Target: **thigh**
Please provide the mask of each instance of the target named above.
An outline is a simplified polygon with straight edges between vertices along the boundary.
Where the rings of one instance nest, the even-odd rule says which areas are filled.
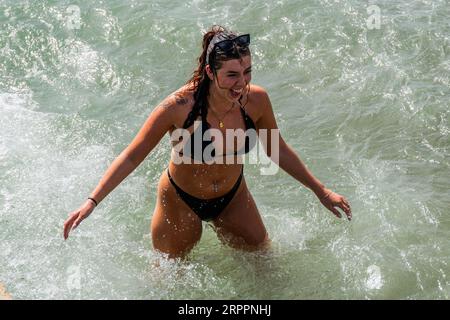
[[[268,244],[269,240],[267,232],[253,198],[248,189],[244,178],[241,185],[233,199],[217,218],[212,221],[218,236],[221,241],[236,248],[248,250],[256,250],[265,248]]]
[[[201,238],[202,230],[202,222],[182,200],[177,194],[174,188],[171,184],[167,176],[167,172],[164,171],[161,177],[158,185],[156,206],[153,215],[151,225],[151,232],[153,245],[155,249],[164,253],[168,254],[170,258],[182,257],[190,251]]]

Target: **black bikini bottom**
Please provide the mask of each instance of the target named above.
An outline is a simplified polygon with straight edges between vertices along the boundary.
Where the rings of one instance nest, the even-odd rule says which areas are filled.
[[[206,199],[201,199],[193,196],[189,194],[184,191],[175,183],[170,174],[167,168],[167,173],[170,181],[176,190],[177,193],[180,197],[194,212],[201,219],[207,221],[211,220],[217,217],[225,208],[230,202],[233,198],[239,187],[243,176],[243,165],[242,170],[240,175],[236,182],[229,192],[222,196],[216,198]]]

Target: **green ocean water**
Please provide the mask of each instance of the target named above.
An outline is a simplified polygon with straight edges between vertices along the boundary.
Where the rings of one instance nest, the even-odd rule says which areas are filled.
[[[356,1],[322,0],[265,2],[261,1],[102,1],[0,1],[0,280],[15,299],[450,299],[450,21],[449,1]],[[272,240],[272,252],[264,255],[239,252],[221,245],[212,229],[205,224],[202,239],[185,262],[164,261],[152,250],[149,229],[158,179],[169,161],[169,141],[167,135],[136,171],[114,190],[66,242],[62,237],[62,225],[69,212],[81,205],[115,157],[127,146],[154,107],[167,95],[185,83],[196,66],[203,33],[215,23],[252,36],[253,83],[267,88],[284,139],[294,148],[313,174],[331,189],[349,198],[354,218],[351,222],[336,219],[317,199],[313,193],[282,171],[272,176],[261,176],[259,165],[246,165],[245,176]],[[380,13],[379,27],[375,25],[369,6],[376,5]]]

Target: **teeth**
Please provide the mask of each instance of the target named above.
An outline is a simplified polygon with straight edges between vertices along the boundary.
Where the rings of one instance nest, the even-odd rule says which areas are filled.
[[[241,93],[243,89],[238,90],[230,89],[235,93]]]

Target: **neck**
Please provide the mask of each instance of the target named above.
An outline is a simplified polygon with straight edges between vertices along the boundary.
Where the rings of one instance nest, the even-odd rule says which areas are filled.
[[[233,104],[233,102],[232,102],[227,99],[222,97],[219,93],[217,87],[213,84],[211,84],[210,87],[208,99],[209,108],[213,108],[216,112],[221,113],[228,111],[229,109]]]

